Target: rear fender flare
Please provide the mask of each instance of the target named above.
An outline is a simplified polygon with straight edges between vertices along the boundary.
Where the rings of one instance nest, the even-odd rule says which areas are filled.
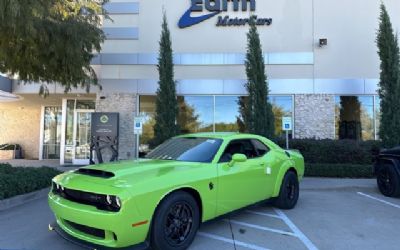
[[[380,163],[389,162],[392,164],[393,164],[395,170],[399,177],[400,177],[400,161],[398,159],[387,157],[382,157],[381,159],[380,157],[374,165],[374,171],[376,175],[378,168],[379,170]]]

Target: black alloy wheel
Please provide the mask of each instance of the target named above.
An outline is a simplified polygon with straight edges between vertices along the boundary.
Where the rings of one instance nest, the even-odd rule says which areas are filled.
[[[297,192],[296,187],[297,189],[295,181],[291,180],[289,180],[288,183],[287,182],[285,189],[286,187],[287,191],[286,189],[287,199],[291,201],[295,199],[296,195],[296,190]]]
[[[390,164],[385,164],[380,167],[379,168],[377,172],[377,181],[378,187],[381,193],[386,196],[389,197],[396,197],[400,196],[400,179],[394,168],[394,166]]]
[[[279,208],[284,209],[290,209],[294,208],[297,203],[299,196],[299,184],[297,175],[292,171],[288,171],[285,175],[282,182],[281,189],[279,195],[275,201],[274,200],[274,205]]]
[[[183,250],[188,248],[193,241],[200,223],[200,217],[199,206],[193,196],[186,192],[182,191],[177,191],[166,197],[161,203],[157,209],[153,217],[153,221],[151,231],[151,245],[153,250]]]
[[[184,201],[176,203],[171,207],[165,220],[164,231],[164,236],[168,243],[172,246],[179,246],[186,241],[193,227],[193,208],[188,204]]]

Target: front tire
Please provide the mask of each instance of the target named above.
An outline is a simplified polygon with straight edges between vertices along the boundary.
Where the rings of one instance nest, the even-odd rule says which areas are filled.
[[[200,222],[200,212],[196,201],[189,193],[182,191],[178,191],[166,197],[159,206],[154,214],[153,223],[151,231],[151,245],[153,250],[183,250],[188,248],[193,241],[198,229]]]
[[[279,195],[273,204],[277,207],[283,209],[291,209],[295,207],[297,203],[299,196],[299,184],[297,176],[293,171],[288,171],[285,175],[283,179]]]
[[[377,172],[377,181],[378,187],[381,193],[386,196],[389,197],[399,197],[400,195],[400,179],[394,168],[395,167],[391,164],[385,164],[380,167],[379,168]]]

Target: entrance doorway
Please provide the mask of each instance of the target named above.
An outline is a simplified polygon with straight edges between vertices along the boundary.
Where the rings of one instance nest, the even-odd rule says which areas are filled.
[[[60,162],[61,165],[89,165],[91,134],[91,115],[95,110],[95,101],[92,99],[63,99],[62,110],[62,126],[61,139]]]

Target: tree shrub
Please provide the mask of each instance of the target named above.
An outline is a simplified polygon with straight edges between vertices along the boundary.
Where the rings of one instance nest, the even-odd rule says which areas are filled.
[[[294,139],[290,141],[290,148],[299,150],[302,154],[306,163],[315,163],[320,164],[324,163],[339,164],[358,164],[365,165],[372,164],[376,156],[379,152],[381,145],[380,141],[367,141],[345,140],[327,140],[305,139]],[[284,139],[278,139],[274,141],[279,145],[284,148],[286,143]]]
[[[13,167],[8,164],[0,164],[0,200],[9,198],[14,196],[31,192],[45,188],[51,186],[51,179],[55,176],[62,173],[54,169],[46,167],[36,168],[31,168]]]
[[[371,165],[343,164],[330,164],[324,163],[326,164],[306,164],[305,169],[305,176],[310,177],[322,177],[343,178],[373,178],[373,166]]]

